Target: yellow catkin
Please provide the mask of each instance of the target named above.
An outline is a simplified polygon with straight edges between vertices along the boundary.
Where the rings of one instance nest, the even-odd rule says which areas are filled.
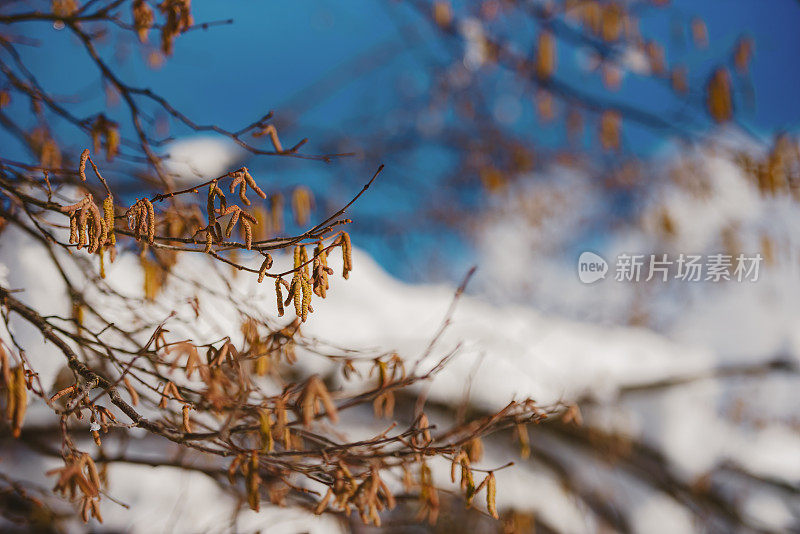
[[[295,221],[299,226],[304,226],[309,222],[313,203],[313,196],[311,192],[307,187],[301,186],[295,188],[292,195],[292,205]]]
[[[544,31],[539,34],[537,48],[536,71],[537,76],[541,79],[547,79],[551,77],[555,70],[556,66],[556,42],[553,34],[547,31]]]
[[[281,287],[282,283],[282,279],[280,277],[275,279],[275,288],[277,299],[277,305],[278,315],[282,317],[284,314],[284,306]]]
[[[291,287],[292,291],[292,297],[294,301],[295,311],[297,317],[302,317],[303,313],[303,308],[302,304],[303,298],[303,288],[302,275],[299,273],[295,273],[292,283]]]
[[[103,202],[103,211],[107,234],[107,239],[112,245],[116,244],[116,240],[114,230],[114,219],[115,215],[113,195],[108,195]]]
[[[13,396],[12,434],[15,439],[20,436],[27,405],[27,387],[24,370],[21,365],[12,370],[12,378],[13,388],[10,389]]]
[[[85,246],[86,246],[88,242],[87,237],[87,225],[88,211],[82,208],[78,213],[78,241],[77,248],[80,249]]]
[[[301,278],[302,298],[301,311],[301,321],[306,321],[308,315],[312,292],[312,288],[309,280],[306,275],[302,275]]]
[[[440,0],[433,3],[433,16],[435,23],[441,27],[448,27],[451,23],[453,18],[451,5],[448,1]]]
[[[487,510],[492,517],[499,520],[499,515],[496,506],[496,480],[493,472],[490,472],[487,478],[487,487],[486,494]]]
[[[258,410],[259,418],[259,425],[262,447],[262,452],[274,452],[274,440],[272,434],[272,417],[270,412],[267,408]]]
[[[271,224],[272,230],[275,234],[283,231],[283,198],[281,194],[275,194],[270,197],[270,212],[272,217]]]
[[[731,92],[731,82],[729,72],[723,67],[719,67],[712,75],[707,85],[706,105],[709,112],[713,119],[718,123],[726,122],[732,118],[733,114],[733,108]]]
[[[112,161],[118,153],[120,144],[120,136],[118,126],[115,124],[111,124],[106,133],[106,157],[108,161]]]
[[[615,1],[604,6],[602,12],[602,36],[605,41],[615,41],[620,38],[623,28],[624,17],[625,15],[622,6]]]
[[[258,471],[258,456],[256,452],[253,452],[250,457],[250,460],[247,467],[246,483],[248,503],[251,509],[258,512],[260,507],[260,498],[259,494],[260,478]]]
[[[599,134],[601,145],[605,150],[614,150],[619,148],[620,144],[620,138],[621,116],[616,110],[606,110],[601,114],[600,121]]]

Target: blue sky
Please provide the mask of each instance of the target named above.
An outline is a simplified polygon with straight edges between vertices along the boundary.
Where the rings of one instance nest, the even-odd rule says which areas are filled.
[[[196,23],[232,18],[233,24],[190,32],[177,39],[174,54],[160,70],[146,67],[146,53],[135,44],[112,35],[102,53],[119,61],[119,73],[128,84],[151,88],[169,99],[183,112],[202,123],[216,123],[234,130],[272,109],[280,116],[302,109],[298,133],[311,138],[306,150],[318,153],[317,138],[346,133],[357,138],[361,129],[367,133],[379,121],[393,119],[379,112],[391,108],[398,86],[405,92],[425,91],[429,81],[421,65],[447,56],[440,43],[432,40],[429,25],[400,2],[375,0],[366,2],[250,2],[235,0],[225,2],[193,1]],[[755,90],[753,107],[745,106],[739,96],[739,120],[764,137],[784,128],[795,132],[800,124],[800,63],[794,57],[800,49],[800,3],[795,0],[710,0],[702,2],[678,0],[668,9],[649,8],[643,17],[642,30],[668,44],[668,64],[676,53],[689,65],[698,98],[709,69],[727,58],[737,37],[750,34],[757,44],[750,77]],[[104,105],[106,96],[94,67],[79,53],[77,39],[44,23],[25,24],[25,35],[40,39],[43,46],[19,48],[45,87],[55,90],[79,113],[90,114]],[[421,153],[413,161],[391,162],[379,185],[362,204],[359,214],[378,214],[390,205],[399,210],[413,211],[413,201],[399,194],[410,183],[424,186],[429,175],[448,163],[433,153]],[[351,190],[338,187],[343,170],[340,165],[262,158],[251,165],[267,172],[274,170],[284,183],[311,182],[319,192],[331,194],[333,203],[348,199]],[[363,74],[313,97],[313,106],[296,94],[376,46],[391,49]],[[614,99],[666,112],[674,107],[671,94],[630,77]],[[712,46],[701,53],[670,38],[675,27],[685,27],[694,15],[705,19]],[[634,127],[627,133],[633,148],[645,154],[659,149],[665,138]],[[7,155],[24,157],[8,136],[0,130],[0,141]],[[385,240],[372,240],[370,245],[378,256],[388,258]],[[70,142],[82,147],[87,142],[68,128],[60,130]],[[125,124],[127,118],[124,106],[113,107],[109,114]],[[568,60],[559,63],[567,79],[578,75]],[[597,80],[586,81],[587,91],[601,90]],[[534,122],[522,122],[516,128],[542,128]],[[289,146],[298,140],[289,136],[283,143]],[[158,43],[158,32],[151,32],[151,42]],[[12,107],[10,112],[27,113],[27,109]]]

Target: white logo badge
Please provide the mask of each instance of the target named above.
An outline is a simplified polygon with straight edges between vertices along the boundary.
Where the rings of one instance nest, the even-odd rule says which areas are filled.
[[[608,270],[608,263],[600,256],[592,252],[585,251],[581,254],[578,260],[578,274],[580,281],[586,284],[590,284],[604,278]]]

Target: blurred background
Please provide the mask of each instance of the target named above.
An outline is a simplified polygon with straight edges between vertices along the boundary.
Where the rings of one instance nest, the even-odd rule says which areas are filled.
[[[800,123],[799,3],[795,0],[505,1],[407,1],[335,2],[316,0],[296,3],[194,2],[196,28],[177,39],[173,56],[164,59],[156,34],[142,47],[127,33],[108,33],[102,53],[128,85],[151,88],[200,125],[217,124],[233,132],[270,111],[284,147],[308,138],[302,153],[347,155],[324,161],[250,155],[229,138],[187,128],[154,107],[148,118],[178,183],[191,185],[245,164],[275,190],[288,192],[302,183],[314,194],[313,219],[326,217],[353,197],[382,163],[387,168],[351,211],[351,233],[363,274],[353,301],[342,300],[341,322],[310,324],[310,331],[337,342],[402,347],[418,321],[407,301],[439,310],[471,266],[478,266],[463,310],[456,313],[453,341],[466,341],[468,355],[444,376],[438,400],[442,418],[464,401],[463,384],[468,383],[469,410],[489,410],[512,396],[576,403],[573,422],[555,422],[496,439],[489,456],[519,463],[499,480],[504,517],[498,525],[453,503],[436,526],[412,524],[399,511],[387,527],[398,531],[619,532],[800,532],[800,240],[800,148],[795,137]],[[135,138],[119,93],[98,81],[97,71],[68,32],[32,21],[19,52],[42,84],[79,115],[101,108],[120,125],[123,139]],[[682,254],[761,257],[757,280],[713,280],[681,281],[677,264],[646,282],[651,254],[675,260]],[[142,164],[124,144],[107,175],[141,196]],[[406,287],[370,305],[395,310],[366,334],[341,325],[372,323],[362,308],[369,287]],[[589,250],[610,264],[606,278],[586,285],[578,277],[578,257]],[[623,254],[644,256],[641,281],[616,280],[617,258]],[[53,121],[51,135],[60,138],[64,153],[78,154],[87,141],[71,134],[72,125]],[[7,158],[23,160],[27,150],[9,130],[0,128],[0,143]],[[20,99],[3,107],[3,114],[23,116],[29,104]],[[299,229],[287,216],[286,232]]]

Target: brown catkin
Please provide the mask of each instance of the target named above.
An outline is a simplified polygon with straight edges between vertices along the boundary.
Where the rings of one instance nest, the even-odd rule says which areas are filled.
[[[253,235],[252,228],[250,221],[245,218],[241,218],[241,224],[244,229],[245,239],[245,245],[248,250],[251,250],[252,246]]]
[[[191,405],[185,403],[182,408],[182,425],[185,432],[191,433],[192,429],[191,420],[189,416],[189,412],[191,409]]]
[[[147,210],[148,222],[147,233],[148,231],[148,241],[151,245],[153,243],[155,236],[155,215],[154,208],[152,204],[149,199],[145,198],[143,200]]]
[[[78,213],[78,244],[77,248],[79,249],[87,245],[87,225],[88,211],[82,208]]]
[[[707,95],[706,102],[708,110],[713,119],[718,123],[726,122],[732,118],[733,114],[733,108],[731,92],[731,81],[730,76],[726,68],[720,66],[713,74],[707,85]]]
[[[213,240],[212,232],[210,228],[206,231],[206,241],[204,251],[206,253],[212,252],[211,251]]]
[[[233,214],[230,219],[225,231],[225,237],[228,238],[231,236],[232,231],[239,219],[241,211],[237,209],[234,209]]]
[[[618,149],[620,145],[620,136],[621,116],[619,112],[615,110],[607,110],[602,113],[600,119],[599,136],[602,148],[608,151]]]
[[[13,386],[12,390],[14,407],[12,415],[12,434],[14,438],[20,437],[23,421],[25,416],[27,401],[27,387],[24,370],[21,366],[17,366],[12,372],[12,378]]]
[[[135,406],[137,405],[139,400],[139,396],[127,377],[123,378],[123,383],[128,393],[131,398],[131,403]]]
[[[556,66],[556,44],[555,39],[551,33],[547,31],[542,31],[539,36],[537,47],[536,72],[537,76],[542,79],[547,79],[551,77],[555,70]]]
[[[80,157],[79,169],[79,173],[81,180],[85,182],[86,180],[85,169],[86,171],[86,164],[89,157],[89,153],[90,153],[88,149],[84,149]]]
[[[266,193],[259,187],[253,178],[250,174],[247,167],[242,167],[242,171],[244,175],[245,180],[250,187],[263,199],[266,199],[267,197]]]
[[[277,305],[278,315],[282,317],[284,314],[284,306],[281,287],[282,280],[279,276],[275,281],[275,289],[277,297]]]
[[[343,278],[347,279],[349,278],[349,274],[352,269],[352,250],[350,236],[346,231],[341,234],[342,251],[343,255]]]
[[[272,257],[268,254],[267,254],[259,269],[258,283],[262,282],[266,274],[267,270],[271,267],[272,263]],[[280,296],[279,299],[280,301]]]
[[[69,243],[74,244],[78,243],[78,217],[77,213],[73,213],[70,217],[70,234]]]

